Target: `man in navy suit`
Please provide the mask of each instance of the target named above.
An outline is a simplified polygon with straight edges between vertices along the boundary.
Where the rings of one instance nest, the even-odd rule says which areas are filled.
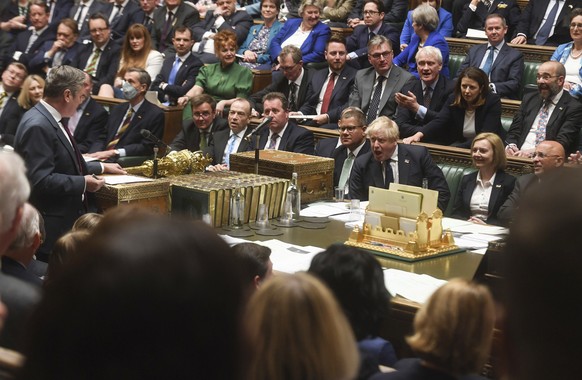
[[[182,0],[166,0],[164,6],[159,8],[154,11],[152,33],[152,41],[154,48],[166,55],[173,51],[172,38],[174,29],[179,26],[186,26],[190,28],[194,27],[199,20],[199,13],[192,3],[187,3]]]
[[[427,46],[417,52],[416,57],[419,79],[415,79],[403,86],[402,91],[395,95],[395,99],[398,105],[395,121],[399,128],[400,138],[404,138],[414,135],[418,130],[436,117],[444,105],[447,99],[453,90],[453,81],[451,81],[444,75],[440,75],[442,64],[442,55],[439,49],[432,46]]]
[[[490,89],[501,97],[513,99],[518,99],[521,80],[523,75],[524,65],[524,61],[523,54],[518,50],[508,46],[504,39],[508,29],[506,22],[502,16],[496,14],[492,14],[486,17],[485,26],[485,33],[488,39],[488,44],[480,44],[472,47],[456,75],[458,77],[462,70],[470,66],[479,68],[489,75]]]
[[[346,66],[346,59],[347,53],[345,39],[339,36],[332,36],[326,46],[325,55],[329,68],[323,69],[314,73],[311,81],[308,86],[306,100],[299,110],[298,114],[311,115],[318,115],[307,123],[308,125],[319,126],[330,129],[335,129],[343,108],[345,107],[349,99],[349,92],[355,77],[356,69]]]
[[[564,66],[560,62],[549,61],[542,64],[538,69],[537,79],[538,93],[529,94],[524,97],[519,109],[515,115],[506,137],[506,152],[508,156],[530,157],[539,143],[545,140],[553,140],[562,144],[567,155],[574,153],[577,149],[579,141],[580,125],[582,118],[582,105],[566,91],[562,90],[566,74]]]
[[[30,71],[37,72],[46,73],[50,68],[62,65],[71,65],[75,59],[80,49],[80,44],[76,41],[78,36],[78,31],[76,22],[73,19],[67,18],[60,22],[57,29],[56,40],[52,41],[46,41],[38,51],[35,56],[31,58],[29,65]]]
[[[143,18],[137,22],[143,24],[147,29],[151,36],[153,31],[154,19],[154,13],[157,8],[159,4],[159,0],[140,0],[139,4],[142,11],[141,14]]]
[[[228,123],[222,118],[216,116],[216,105],[217,103],[213,97],[207,94],[195,95],[191,100],[192,120],[183,120],[182,128],[170,145],[172,150],[180,150],[187,149],[191,151],[203,150],[209,146],[212,134],[218,131],[228,129]]]
[[[71,8],[68,17],[72,19],[77,23],[78,33],[78,41],[81,42],[86,39],[90,39],[89,24],[89,20],[90,16],[97,13],[101,13],[107,15],[110,13],[109,4],[98,0],[81,0]]]
[[[71,117],[80,104],[85,100],[86,94],[83,90],[84,75],[82,71],[69,66],[60,66],[52,69],[47,77],[44,93],[45,98],[27,112],[24,116],[18,128],[15,140],[15,150],[26,161],[27,173],[32,189],[30,201],[41,213],[45,222],[46,238],[39,250],[39,259],[46,261],[56,240],[70,229],[77,218],[93,208],[91,194],[99,190],[105,183],[104,179],[91,175],[101,173],[125,173],[117,164],[101,164],[97,162],[85,163],[74,141],[66,128],[67,118]]]
[[[408,2],[405,0],[382,0],[385,13],[384,20],[387,23],[399,24],[402,25],[405,21],[408,9]],[[357,0],[355,5],[352,9],[352,11],[348,17],[348,26],[353,28],[362,24],[365,16],[363,13],[363,0]]]
[[[364,8],[363,12],[364,16],[364,25],[359,25],[354,28],[353,32],[347,39],[347,48],[349,53],[347,58],[349,65],[358,69],[367,68],[371,66],[368,60],[368,49],[367,45],[369,40],[376,35],[382,35],[389,39],[394,49],[394,57],[400,53],[399,37],[400,33],[393,27],[385,23],[384,20],[385,11],[383,2],[376,0],[366,0],[364,3]]]
[[[216,3],[216,9],[208,11],[205,16],[204,20],[200,20],[193,29],[194,39],[200,42],[194,45],[194,50],[200,54],[200,59],[205,63],[217,63],[218,59],[215,54],[214,47],[213,38],[216,33],[223,30],[231,30],[237,35],[237,45],[241,46],[245,40],[253,23],[252,17],[245,10],[236,10],[236,0],[218,0]]]
[[[427,148],[416,145],[397,144],[399,138],[398,127],[395,122],[385,117],[380,117],[368,126],[367,133],[371,147],[371,152],[360,156],[355,160],[349,181],[351,199],[368,200],[368,191],[370,186],[388,189],[391,182],[421,187],[425,178],[428,182],[428,188],[439,192],[438,201],[438,207],[442,210],[446,209],[450,196],[450,192],[444,176],[441,170],[433,161]]]
[[[232,153],[248,151],[251,145],[247,138],[252,131],[252,128],[248,128],[251,114],[251,107],[248,100],[239,98],[234,101],[229,109],[228,120],[229,129],[218,131],[211,135],[209,145],[205,153],[209,153],[213,159],[212,164],[208,169],[210,171],[219,171],[228,170],[230,166],[229,158]]]
[[[43,0],[34,0],[29,7],[29,18],[32,28],[18,34],[11,48],[9,55],[9,60],[13,60],[21,63],[27,66],[31,57],[35,55],[43,44],[47,41],[52,41],[55,37],[56,26],[49,26],[49,8]]]
[[[154,142],[143,137],[140,133],[142,129],[148,130],[158,138],[162,140],[164,129],[164,115],[161,109],[145,99],[145,95],[151,84],[150,76],[145,70],[137,68],[130,68],[124,76],[125,83],[123,89],[124,96],[129,102],[117,106],[111,110],[107,125],[107,134],[105,138],[99,140],[91,146],[89,156],[103,160],[114,161],[121,157],[130,156],[148,156],[153,155]]]
[[[158,92],[158,98],[162,103],[173,106],[177,104],[177,99],[185,95],[194,85],[199,71],[203,64],[191,51],[194,41],[192,37],[192,31],[187,27],[183,26],[176,29],[172,41],[176,54],[169,54],[165,57],[162,69],[153,82],[150,90]]]
[[[265,96],[263,102],[263,116],[273,118],[268,127],[260,131],[259,149],[273,149],[308,154],[314,154],[314,137],[312,132],[304,128],[299,126],[294,122],[289,120],[288,101],[284,94],[273,92]]]
[[[338,123],[339,127],[340,137],[323,139],[319,141],[316,147],[316,156],[333,158],[335,160],[334,169],[334,187],[338,187],[343,188],[346,196],[349,196],[349,177],[355,158],[366,153],[370,152],[370,145],[365,135],[366,127],[364,114],[359,108],[353,107],[348,107],[342,112],[341,117]]]
[[[14,139],[18,125],[22,116],[23,111],[19,105],[17,99],[24,80],[26,78],[27,72],[23,64],[16,62],[12,62],[2,74],[2,80],[0,83],[0,145],[13,145]]]
[[[93,81],[94,94],[96,94],[103,83],[113,85],[114,79],[118,70],[120,59],[120,45],[111,39],[111,29],[107,19],[102,13],[96,13],[89,16],[89,29],[91,36],[90,42],[82,45],[77,55],[71,65],[84,71],[90,75]]]
[[[250,100],[254,110],[260,114],[263,110],[262,107],[263,97],[272,92],[279,92],[284,94],[290,103],[290,107],[289,112],[298,111],[307,99],[307,93],[309,84],[314,72],[303,67],[302,54],[299,48],[292,45],[287,45],[281,51],[278,57],[279,67],[283,75],[273,75],[272,83],[261,91],[251,95]],[[290,100],[295,98],[295,104]]]
[[[492,0],[488,5],[482,0],[472,0],[464,5],[462,16],[456,26],[456,30],[460,36],[465,37],[469,28],[480,30],[484,30],[487,16],[494,14],[498,14],[506,20],[510,31],[509,37],[512,35],[520,18],[520,8],[515,0]]]
[[[108,20],[110,24],[113,38],[117,40],[123,38],[128,28],[135,23],[142,23],[144,15],[142,10],[137,2],[133,0],[116,0],[113,2],[108,4],[108,13],[109,17]]]
[[[569,14],[572,9],[582,7],[582,0],[567,0],[563,1],[553,0],[530,0],[521,14],[520,20],[517,26],[517,36],[510,42],[514,44],[529,44],[555,46],[571,41],[569,26],[570,19]]]

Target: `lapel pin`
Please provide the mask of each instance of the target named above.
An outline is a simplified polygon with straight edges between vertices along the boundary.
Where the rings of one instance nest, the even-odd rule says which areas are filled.
[[[502,185],[498,184],[497,183],[496,188],[501,188],[501,186]]]
[[[408,164],[410,163],[409,159],[405,159],[404,161],[407,165]]]
[[[140,115],[138,115],[138,119],[142,119],[142,116]]]

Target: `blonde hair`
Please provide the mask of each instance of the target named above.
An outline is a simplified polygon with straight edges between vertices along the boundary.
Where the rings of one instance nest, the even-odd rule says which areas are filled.
[[[75,222],[72,227],[72,231],[86,231],[90,232],[94,230],[98,225],[103,217],[102,214],[95,213],[87,213],[80,216]]]
[[[433,365],[454,375],[463,375],[478,372],[484,365],[490,351],[495,317],[494,303],[491,294],[485,286],[474,283],[464,279],[453,279],[436,291],[416,314],[414,321],[414,334],[406,339],[408,343],[418,357]]]
[[[494,170],[505,169],[507,164],[507,160],[505,152],[503,143],[500,137],[496,134],[488,132],[483,132],[485,133],[481,133],[474,138],[471,146],[471,150],[473,149],[474,145],[477,141],[484,140],[488,141],[492,147],[493,153],[493,165],[496,169]],[[473,162],[474,165],[474,159]]]
[[[33,81],[37,82],[41,85],[44,91],[45,85],[45,80],[37,74],[32,74],[27,76],[22,85],[20,93],[17,100],[18,104],[24,109],[29,109],[33,106],[32,101],[30,97],[29,89]]]
[[[251,343],[255,350],[250,366],[249,379],[260,380],[346,380],[355,378],[359,365],[359,357],[353,332],[343,312],[330,291],[321,281],[306,273],[299,273],[292,275],[279,275],[269,280],[253,296],[248,305],[245,320]]]
[[[127,29],[121,51],[121,57],[120,64],[117,76],[123,78],[128,69],[134,67],[144,69],[146,68],[147,59],[152,48],[152,43],[150,34],[145,26],[141,24],[133,24]],[[135,37],[136,38],[144,38],[144,44],[143,49],[137,52],[131,48],[130,39]]]
[[[381,116],[370,123],[366,131],[366,135],[368,138],[373,134],[380,133],[391,141],[395,141],[399,139],[399,129],[397,124],[392,120],[385,116]]]

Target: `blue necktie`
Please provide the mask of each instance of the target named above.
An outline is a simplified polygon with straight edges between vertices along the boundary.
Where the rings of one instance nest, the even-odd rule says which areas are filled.
[[[484,65],[482,69],[485,73],[486,74],[489,76],[492,66],[494,57],[495,47],[493,46],[488,47],[489,53],[487,57]]]
[[[230,137],[223,159],[224,163],[230,168],[229,161],[230,156],[234,149],[234,146],[238,136],[236,134],[232,134]]]
[[[171,71],[169,75],[168,83],[169,85],[173,85],[175,84],[175,80],[180,67],[181,61],[179,57],[176,57],[176,59],[174,63]]]
[[[558,10],[559,6],[559,0],[556,0],[555,6],[551,9],[546,21],[541,28],[540,28],[536,37],[535,44],[538,45],[543,45],[547,42],[551,30],[557,15]]]

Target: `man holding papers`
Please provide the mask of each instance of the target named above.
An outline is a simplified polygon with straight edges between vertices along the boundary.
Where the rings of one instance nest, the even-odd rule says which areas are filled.
[[[450,192],[443,173],[433,161],[427,149],[421,146],[398,144],[399,135],[398,128],[395,122],[386,117],[379,117],[368,126],[367,134],[371,147],[371,152],[360,156],[355,160],[349,180],[350,199],[368,200],[368,191],[370,186],[382,188],[388,188],[391,182],[421,187],[426,182],[429,189],[439,191],[438,206],[444,212],[450,198]]]

